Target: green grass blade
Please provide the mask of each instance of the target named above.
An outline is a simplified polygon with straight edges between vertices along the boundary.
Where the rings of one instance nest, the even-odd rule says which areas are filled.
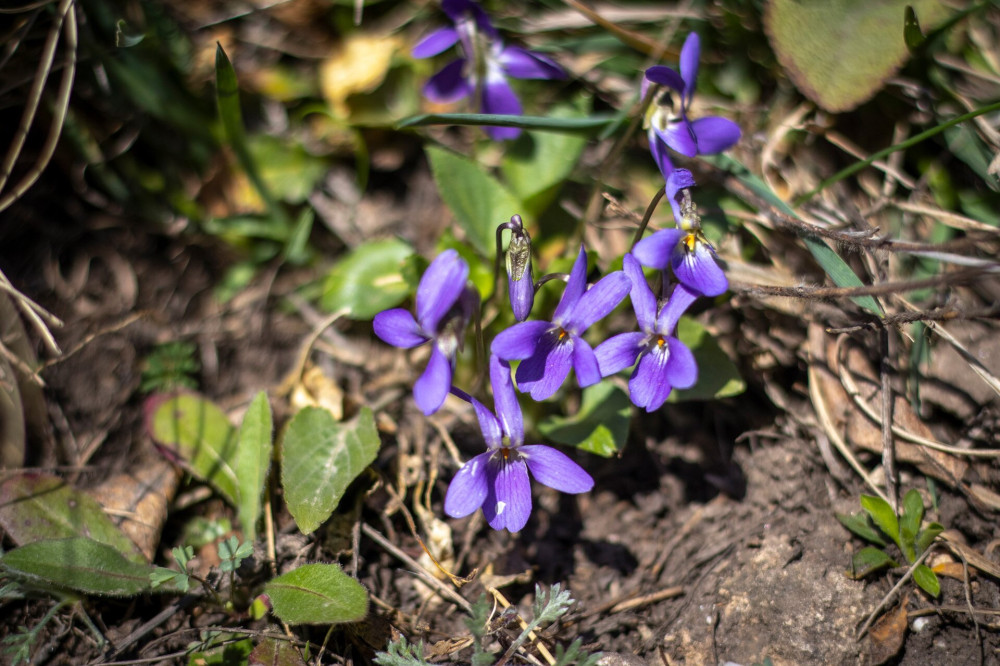
[[[599,114],[581,118],[561,118],[492,114],[423,114],[404,119],[397,124],[398,129],[438,125],[463,125],[513,127],[546,131],[590,134],[614,122],[617,116],[613,114]]]

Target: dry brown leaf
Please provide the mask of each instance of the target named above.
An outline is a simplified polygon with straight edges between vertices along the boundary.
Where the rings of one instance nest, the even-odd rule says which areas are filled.
[[[98,501],[119,525],[120,529],[136,544],[149,561],[155,557],[162,529],[167,518],[169,504],[173,499],[182,477],[182,472],[174,465],[160,457],[150,456],[127,472],[112,477],[87,492]]]
[[[870,630],[869,662],[875,666],[882,664],[896,655],[902,647],[904,642],[908,624],[906,607],[907,597],[904,597],[902,603],[895,609],[880,618]]]

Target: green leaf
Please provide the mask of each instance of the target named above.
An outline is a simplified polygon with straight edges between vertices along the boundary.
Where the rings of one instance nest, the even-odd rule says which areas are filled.
[[[915,546],[916,553],[919,557],[930,546],[938,535],[944,531],[944,527],[939,523],[933,522],[928,525],[924,530],[920,531],[916,539]]]
[[[263,638],[248,656],[248,666],[307,666],[298,650],[292,643],[286,640],[279,640],[272,638]]]
[[[260,175],[266,185],[276,198],[294,204],[303,203],[328,171],[328,164],[324,158],[312,155],[299,143],[291,143],[286,139],[265,135],[256,135],[248,139],[247,149],[254,165],[259,165]]]
[[[794,210],[783,200],[762,180],[752,173],[744,166],[729,156],[724,154],[702,159],[728,171],[756,194],[770,203],[781,212],[793,218],[799,219]],[[810,236],[803,236],[804,242],[816,260],[837,286],[844,287],[864,286],[862,282],[846,263],[820,239]],[[855,303],[880,318],[883,310],[872,296],[859,296],[851,298]]]
[[[263,177],[247,140],[240,107],[238,82],[235,70],[221,45],[217,43],[215,64],[216,68],[216,101],[226,140],[235,155],[241,167],[267,207],[268,215],[274,226],[284,229],[286,234],[291,224]]]
[[[404,119],[396,126],[400,129],[433,125],[461,125],[514,127],[549,131],[590,134],[614,122],[616,114],[596,114],[583,118],[559,118],[513,115],[491,114],[423,114]]]
[[[350,483],[375,459],[380,443],[372,412],[369,408],[363,408],[352,424],[337,423],[328,410],[309,406],[299,411],[291,421],[284,436],[282,459],[282,483],[288,507],[299,529],[305,534],[311,533],[333,513]]]
[[[485,257],[492,257],[495,250],[495,234],[497,226],[507,221],[513,214],[522,212],[523,203],[477,162],[442,148],[427,146],[425,150],[431,167],[434,179],[442,198],[466,234],[470,243]]]
[[[898,565],[891,557],[881,550],[871,546],[867,546],[858,551],[852,559],[852,567],[851,571],[847,572],[848,577],[856,580],[860,579],[873,572],[885,567],[893,567]]]
[[[746,385],[736,367],[714,339],[700,323],[690,317],[680,317],[675,336],[689,347],[694,354],[698,369],[698,380],[694,386],[688,389],[671,391],[668,401],[674,403],[689,400],[702,400],[719,399],[739,395],[745,391]]]
[[[357,247],[334,265],[325,279],[320,304],[326,311],[333,312],[347,307],[350,317],[357,319],[369,319],[384,310],[398,305],[410,293],[410,286],[405,278],[404,272],[406,261],[413,253],[412,247],[400,239],[385,239],[366,243]]]
[[[238,512],[239,520],[248,542],[253,542],[256,537],[256,524],[261,512],[261,498],[270,468],[272,451],[272,415],[266,393],[262,391],[255,396],[245,414],[240,429],[237,441],[235,468],[238,480]]]
[[[507,148],[501,168],[504,177],[513,192],[524,204],[524,214],[536,218],[543,213],[556,197],[563,182],[572,173],[586,144],[586,139],[578,135],[543,132],[525,132]],[[580,118],[584,112],[569,105],[562,105],[552,109],[550,118]]]
[[[888,545],[879,532],[872,527],[869,521],[867,514],[862,513],[850,515],[837,513],[835,516],[843,526],[856,535],[868,541],[883,547]]]
[[[922,589],[933,597],[938,597],[940,593],[940,582],[934,571],[922,563],[914,569],[913,576],[914,582]]]
[[[330,624],[359,621],[367,615],[368,603],[367,592],[363,586],[345,573],[335,564],[308,564],[273,579],[265,585],[265,592],[270,598],[273,614],[288,624]]]
[[[905,9],[904,20],[904,41],[911,54],[917,51],[924,42],[926,38],[920,28],[918,18],[912,6],[908,4]]]
[[[172,450],[195,478],[208,482],[228,501],[235,506],[238,498],[238,480],[235,470],[236,432],[224,412],[212,402],[193,393],[183,393],[165,399],[161,397],[152,399],[148,404],[147,429],[157,443]]]
[[[154,567],[137,563],[127,559],[115,548],[84,537],[73,537],[65,539],[38,541],[7,552],[0,559],[0,566],[6,574],[30,583],[55,586],[87,594],[124,597],[137,595],[151,590],[150,575],[155,571]]]
[[[838,112],[851,110],[874,95],[908,58],[908,51],[901,26],[907,4],[911,4],[927,26],[933,25],[947,18],[948,9],[938,0],[826,0],[819,2],[803,2],[799,0],[772,0],[766,4],[764,20],[770,42],[778,59],[800,91],[827,111]]]
[[[890,505],[884,500],[878,497],[867,495],[861,495],[860,502],[862,507],[872,519],[875,524],[888,536],[899,545],[899,529],[898,520]]]
[[[10,477],[0,485],[0,525],[14,543],[21,545],[39,541],[77,537],[86,537],[110,546],[135,563],[145,563],[145,559],[135,544],[118,528],[96,500],[89,495],[73,488],[60,478],[43,474],[22,474]]]
[[[909,562],[913,562],[917,556],[915,547],[916,539],[924,514],[924,507],[922,497],[916,489],[911,489],[904,497],[902,514],[899,524],[901,549]]]
[[[539,432],[553,442],[577,447],[604,457],[610,457],[617,454],[624,446],[627,437],[631,410],[631,403],[626,393],[608,380],[583,389],[580,408],[576,413],[568,417],[550,417],[538,425]]]

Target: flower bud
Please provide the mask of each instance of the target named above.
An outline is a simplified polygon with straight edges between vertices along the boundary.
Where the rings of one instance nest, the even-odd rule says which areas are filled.
[[[512,236],[506,254],[506,267],[508,278],[509,297],[512,310],[518,322],[524,321],[528,316],[532,308],[534,296],[534,287],[532,275],[531,256],[531,245],[530,236],[523,228],[520,216],[516,215],[511,218],[511,227]]]

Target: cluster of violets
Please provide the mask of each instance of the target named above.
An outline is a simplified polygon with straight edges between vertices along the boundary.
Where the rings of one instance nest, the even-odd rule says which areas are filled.
[[[426,415],[436,412],[450,392],[473,405],[488,450],[468,460],[452,480],[444,501],[445,513],[458,519],[481,509],[491,527],[517,532],[528,522],[532,504],[529,477],[562,492],[579,493],[592,489],[593,480],[578,464],[554,448],[539,444],[524,445],[524,427],[517,391],[542,401],[554,395],[573,369],[579,387],[587,387],[634,365],[628,384],[632,403],[650,412],[661,408],[674,388],[689,388],[697,382],[698,370],[692,351],[674,335],[678,320],[699,296],[717,297],[729,287],[711,244],[704,238],[690,191],[696,184],[689,170],[674,167],[670,150],[689,157],[721,152],[737,142],[741,133],[736,123],[720,117],[689,118],[700,49],[698,35],[691,33],[682,48],[679,72],[662,65],[645,70],[643,96],[653,84],[655,97],[646,118],[651,153],[662,174],[677,226],[658,231],[639,241],[623,258],[623,267],[588,285],[587,252],[581,247],[551,319],[530,319],[536,289],[547,277],[534,281],[530,238],[518,214],[500,226],[512,235],[506,253],[509,301],[517,323],[498,333],[490,343],[489,372],[495,411],[451,384],[467,325],[479,309],[478,295],[468,283],[469,267],[455,250],[446,250],[433,260],[419,282],[415,302],[416,314],[397,308],[378,313],[373,322],[374,332],[386,343],[405,349],[431,343],[429,363],[413,387],[416,404]],[[434,101],[455,100],[475,92],[484,111],[520,114],[521,106],[505,78],[558,78],[563,71],[549,59],[502,43],[483,10],[470,0],[444,0],[443,7],[455,25],[432,33],[415,47],[414,56],[430,57],[460,42],[464,55],[433,76],[424,91]],[[614,310],[629,295],[638,330],[619,333],[592,347],[583,336],[588,328]],[[642,267],[661,270],[661,295],[654,294]],[[517,135],[508,128],[488,128],[493,139],[506,139]],[[520,361],[512,373],[511,361]]]

